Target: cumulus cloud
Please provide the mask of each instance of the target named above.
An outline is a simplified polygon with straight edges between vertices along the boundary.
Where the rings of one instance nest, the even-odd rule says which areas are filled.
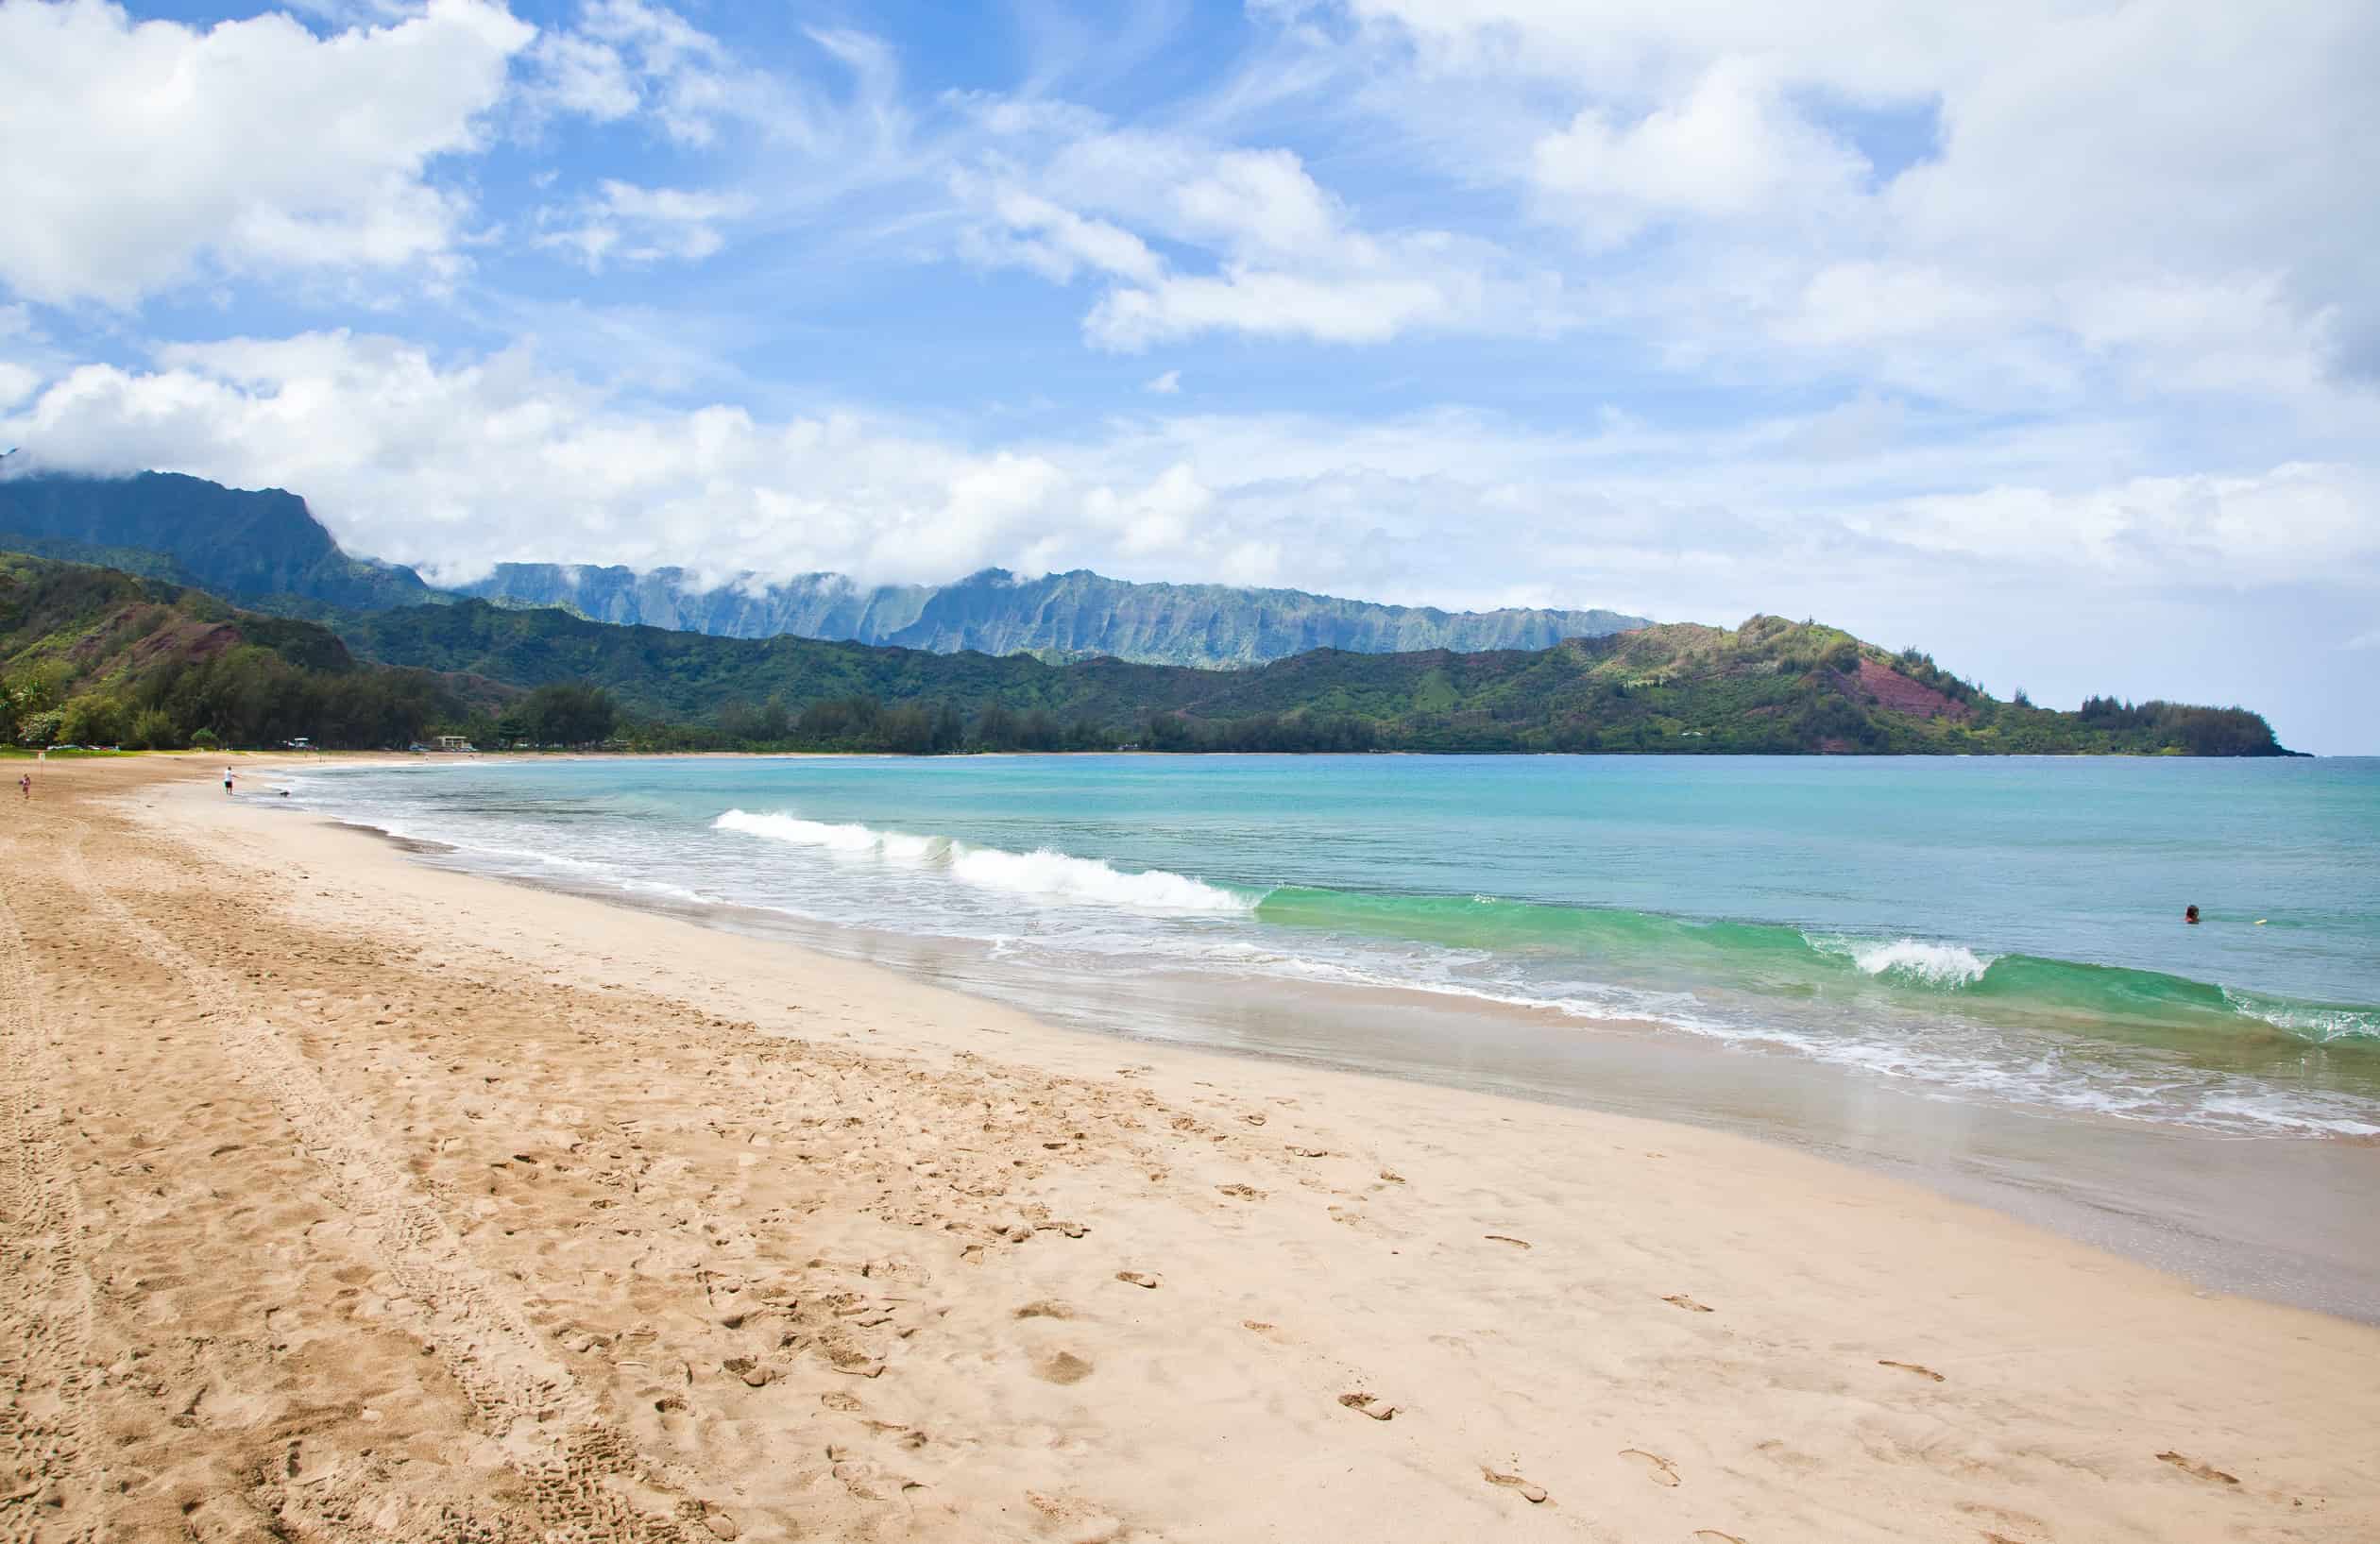
[[[1787,0],[1753,7],[1678,6],[1651,0],[1334,0],[1287,8],[1352,22],[1369,102],[1420,138],[1450,98],[1544,104],[1533,133],[1517,107],[1493,121],[1505,137],[1466,144],[1470,163],[1523,191],[1540,214],[1578,230],[1594,246],[1651,240],[1658,267],[1633,269],[1625,321],[1685,361],[1831,352],[1890,333],[1896,375],[1926,346],[1954,382],[2013,402],[2037,391],[2047,371],[2119,370],[2147,389],[2246,378],[2310,397],[2380,376],[2380,201],[2370,195],[2380,100],[2368,87],[2380,57],[2380,11],[2359,0],[2314,0],[2261,12],[2213,0],[2078,7],[2044,0],[1990,7],[1912,7],[1878,0]],[[1961,356],[1997,327],[2017,336],[1980,371]],[[1878,131],[1890,155],[1873,161],[1865,135]]]
[[[1556,433],[1454,410],[1375,423],[1294,415],[1192,415],[1115,421],[1085,436],[969,448],[885,416],[845,410],[769,419],[733,402],[661,412],[544,364],[527,347],[445,361],[399,339],[337,331],[166,347],[148,369],[86,365],[34,389],[0,418],[0,434],[43,465],[123,472],[153,466],[302,491],[359,550],[449,569],[520,558],[943,578],[986,564],[1108,566],[1178,578],[1246,572],[1265,542],[1300,533],[1279,569],[1306,584],[1505,585],[1522,550],[1538,582],[1568,570],[1580,587],[1660,583],[1675,563],[1735,566],[1749,589],[1791,560],[1817,567],[1979,559],[2001,572],[2058,568],[2102,585],[2335,581],[2380,573],[2373,480],[2348,465],[2298,463],[2220,476],[2137,478],[2103,484],[2078,476],[2093,449],[2050,439],[2032,455],[2034,476],[1975,492],[1937,490],[1952,451],[1837,454],[1828,441],[1880,433],[1830,411],[1720,433],[1681,434],[1616,424],[1597,433]],[[1888,430],[1907,410],[1879,403]]]
[[[1565,128],[1538,139],[1532,151],[1534,176],[1545,212],[1602,242],[1619,242],[1661,220],[1787,219],[1797,223],[1842,218],[1858,198],[1870,169],[1862,157],[1816,127],[1787,102],[1779,83],[1747,61],[1731,59],[1716,63],[1679,100],[1659,105],[1633,123],[1621,123],[1603,106],[1584,107]]]
[[[284,14],[224,23],[204,30],[167,22],[135,23],[121,8],[96,0],[0,0],[0,185],[7,189],[8,217],[0,222],[0,279],[23,297],[52,303],[92,299],[121,308],[204,271],[381,270],[450,263],[468,204],[434,178],[439,160],[482,144],[482,118],[502,96],[511,58],[530,42],[534,29],[484,0],[434,0],[416,16],[320,39]]]
[[[1549,326],[1560,285],[1550,275],[1531,272],[1489,241],[1436,229],[1368,230],[1286,150],[1223,148],[1172,136],[1084,129],[1079,120],[1065,119],[1060,139],[1029,168],[1002,156],[990,174],[962,174],[953,189],[986,215],[963,236],[961,251],[978,262],[1026,267],[1062,284],[1091,275],[1106,285],[1083,319],[1084,336],[1096,348],[1128,353],[1216,331],[1339,344],[1376,344],[1419,331],[1508,331]],[[1159,244],[1200,255],[1203,268],[1162,256]]]

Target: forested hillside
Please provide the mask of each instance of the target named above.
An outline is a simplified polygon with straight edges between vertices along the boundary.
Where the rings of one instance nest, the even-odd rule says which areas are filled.
[[[606,688],[655,742],[876,745],[908,750],[985,745],[1062,750],[1138,742],[1154,749],[1981,754],[2284,755],[2262,718],[2246,711],[2096,700],[2085,714],[1993,699],[1912,650],[1896,655],[1822,624],[1759,616],[1735,630],[1675,623],[1534,651],[1374,654],[1321,650],[1253,669],[1221,671],[1092,660],[1059,667],[1024,655],[947,654],[790,638],[741,640],[596,623],[551,610],[506,610],[476,602],[354,618],[344,632],[360,653],[388,663],[485,677],[522,687],[580,680]]]
[[[32,746],[64,743],[177,749],[194,744],[268,745],[301,735],[330,746],[362,748],[407,744],[439,722],[457,720],[515,695],[489,683],[450,681],[428,672],[362,665],[334,633],[315,623],[244,612],[202,592],[110,569],[0,553],[0,733],[9,742]]]

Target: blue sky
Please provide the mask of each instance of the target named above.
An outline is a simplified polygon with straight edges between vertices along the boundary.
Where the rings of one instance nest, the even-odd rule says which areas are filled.
[[[1676,620],[1811,614],[2051,704],[2100,691],[2251,703],[2300,747],[2380,753],[2380,12],[2359,0],[2241,8],[2222,0],[2025,0],[1994,8],[1845,0],[1302,0],[1094,6],[314,3],[284,10],[0,0],[0,438],[47,467],[169,468],[301,492],[348,546],[456,578],[510,558],[942,580],[988,565],[1269,584],[1446,605],[1607,604]]]

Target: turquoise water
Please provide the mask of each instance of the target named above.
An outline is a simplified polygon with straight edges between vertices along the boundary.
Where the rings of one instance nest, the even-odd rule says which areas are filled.
[[[1614,1018],[1762,1052],[1816,1060],[1924,1094],[2253,1136],[2371,1136],[2380,1120],[2380,761],[1120,757],[489,761],[310,773],[292,784],[301,806],[453,847],[452,862],[678,904],[754,908],[811,929],[948,940],[1019,969],[1208,978],[1251,993],[1290,984],[1411,992],[1486,1013],[1525,1012],[1549,1036],[1589,1034]]]

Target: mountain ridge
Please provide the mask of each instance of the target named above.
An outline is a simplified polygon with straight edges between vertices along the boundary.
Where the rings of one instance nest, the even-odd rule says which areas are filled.
[[[555,606],[593,620],[745,638],[789,635],[948,652],[1028,653],[1054,660],[1112,656],[1145,663],[1222,668],[1256,664],[1327,646],[1374,653],[1449,646],[1462,651],[1546,647],[1567,636],[1598,636],[1646,624],[1646,619],[1603,609],[1505,608],[1488,612],[1454,612],[1273,588],[1117,580],[1082,568],[1028,578],[992,568],[944,585],[860,585],[842,574],[816,573],[773,581],[748,571],[705,585],[681,565],[640,571],[618,566],[513,562],[459,587],[434,587],[413,569],[347,553],[298,496],[280,489],[237,490],[178,473],[147,472],[119,480],[34,472],[0,478],[0,545],[66,560],[96,563],[200,588],[260,610],[313,618],[475,598],[511,606]]]
[[[1599,636],[1645,624],[1650,619],[1601,608],[1510,608],[1473,613],[1349,599],[1290,588],[1118,580],[1083,568],[1029,577],[991,567],[944,584],[863,585],[844,575],[823,571],[774,580],[748,571],[706,584],[677,565],[638,571],[623,566],[502,564],[486,578],[454,586],[455,593],[502,602],[555,605],[595,620],[748,638],[788,634],[952,653],[973,648],[988,653],[1031,653],[1057,660],[1110,656],[1134,661],[1220,668],[1260,663],[1327,646],[1377,653],[1444,646],[1467,653],[1498,648],[1544,648],[1568,636]]]

